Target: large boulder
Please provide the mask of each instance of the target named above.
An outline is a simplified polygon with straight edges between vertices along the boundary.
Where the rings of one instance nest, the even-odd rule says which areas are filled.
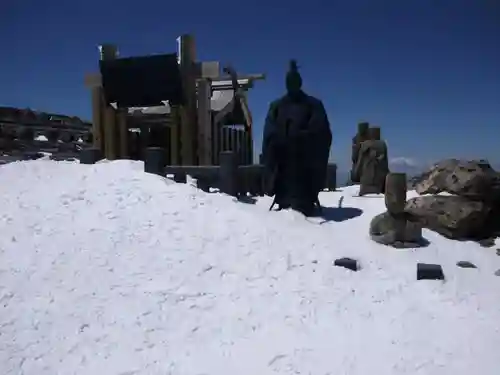
[[[411,220],[419,222],[425,227],[435,231],[451,239],[479,239],[487,237],[492,234],[487,231],[491,231],[487,224],[490,219],[490,214],[493,208],[485,202],[477,200],[470,200],[464,197],[456,196],[423,196],[408,200],[406,204],[405,211],[411,216]]]
[[[436,194],[444,192],[468,198],[468,199],[486,201],[497,201],[500,196],[500,174],[492,169],[490,165],[486,162],[476,161],[463,161],[455,159],[448,159],[440,162],[433,166],[430,171],[424,174],[416,185],[415,190],[420,194]]]

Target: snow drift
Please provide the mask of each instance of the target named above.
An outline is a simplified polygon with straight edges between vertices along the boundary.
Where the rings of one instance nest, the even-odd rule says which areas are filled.
[[[267,212],[271,199],[263,198],[254,205],[237,203],[229,196],[204,193],[189,185],[178,184],[142,172],[142,163],[121,161],[90,165],[40,160],[0,166],[0,373],[33,375],[74,374],[170,374],[175,375],[354,374],[498,374],[500,367],[500,277],[493,275],[500,262],[494,251],[469,242],[452,242],[432,232],[424,231],[431,246],[413,251],[399,251],[370,242],[367,228],[372,217],[385,210],[382,197],[355,198],[357,186],[321,194],[322,205],[335,208],[343,196],[342,209],[327,209],[327,220],[307,219],[293,212]],[[446,282],[416,280],[416,262],[442,263],[447,278]],[[359,259],[362,270],[354,272],[331,265],[335,258],[344,256]],[[477,265],[477,269],[459,269],[455,262],[466,259]]]

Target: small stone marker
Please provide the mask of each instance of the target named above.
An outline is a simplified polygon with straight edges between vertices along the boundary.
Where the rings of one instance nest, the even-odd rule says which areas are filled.
[[[357,271],[359,270],[358,263],[356,260],[346,257],[343,258],[335,259],[334,264],[335,266],[342,267],[353,271]]]
[[[441,265],[433,264],[418,263],[417,266],[417,280],[444,280],[444,274]]]
[[[474,264],[468,261],[459,261],[458,263],[457,261],[457,266],[461,267],[462,268],[478,268]]]

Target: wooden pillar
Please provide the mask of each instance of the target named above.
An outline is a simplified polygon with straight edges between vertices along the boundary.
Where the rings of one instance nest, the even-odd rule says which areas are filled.
[[[171,106],[171,110],[170,117],[171,115],[170,136],[170,160],[172,165],[181,165],[180,144],[181,141],[180,136],[180,132],[181,116],[180,112],[181,110],[179,106]]]
[[[101,77],[99,73],[94,73],[90,74],[87,74],[85,78],[85,86],[89,88],[91,92],[92,121],[93,147],[100,149],[103,153],[104,149],[104,138],[103,115],[104,101],[103,97],[103,93],[101,83]]]
[[[104,149],[104,135],[102,123],[102,109],[103,105],[102,92],[102,86],[91,87],[92,105],[92,124],[93,146],[103,151]]]
[[[180,134],[181,138],[181,160],[183,165],[193,165],[197,164],[196,146],[197,140],[197,117],[196,88],[197,66],[195,62],[196,58],[194,36],[185,34],[178,38],[179,50],[179,60],[185,98],[185,104],[180,108],[181,116]]]
[[[116,111],[106,103],[103,102],[102,108],[103,114],[104,140],[104,155],[107,160],[114,160],[120,157],[118,149],[119,142]],[[117,47],[111,44],[103,44],[99,46],[100,56],[101,60],[108,60],[117,58],[118,54]]]
[[[145,161],[146,157],[146,152],[147,148],[151,147],[150,144],[149,137],[150,139],[150,131],[149,126],[143,123],[138,124],[140,128],[139,145],[139,151],[140,159]]]
[[[238,159],[236,153],[232,151],[225,151],[220,153],[219,181],[221,192],[233,196],[238,196]]]
[[[106,43],[99,45],[98,49],[100,53],[100,58],[101,60],[105,60],[114,59],[118,57],[118,50],[116,45],[107,43]]]
[[[55,129],[48,130],[45,134],[49,142],[54,143],[56,143],[59,138],[59,131]]]
[[[118,134],[119,132],[119,158],[126,159],[130,158],[129,142],[129,138],[128,123],[127,124],[128,116],[128,110],[125,108],[121,108],[116,111]]]
[[[116,118],[116,114],[114,109],[110,106],[106,105],[104,108],[104,130],[105,138],[104,136],[105,144],[105,149],[104,155],[106,159],[110,160],[114,160],[119,157],[118,150]]]
[[[97,148],[87,148],[80,151],[80,163],[83,164],[94,164],[98,161],[102,159],[101,154],[101,150]]]
[[[217,124],[213,119],[212,121],[211,131],[212,137],[212,165],[219,165],[220,147],[220,143],[221,129],[218,122]]]
[[[197,107],[198,115],[198,156],[200,165],[212,165],[212,126],[211,103],[211,98],[212,94],[211,89],[211,83],[209,79],[200,79],[198,82],[197,96],[198,108]]]
[[[254,154],[253,145],[253,119],[250,111],[248,105],[248,92],[246,91],[241,92],[242,97],[241,99],[242,103],[242,107],[244,114],[245,119],[247,123],[247,127],[246,131],[248,139],[247,142],[247,151],[248,164],[253,164],[253,152]]]
[[[144,164],[144,171],[148,173],[156,174],[161,176],[165,176],[166,156],[166,152],[163,148],[159,147],[149,147],[145,149]]]

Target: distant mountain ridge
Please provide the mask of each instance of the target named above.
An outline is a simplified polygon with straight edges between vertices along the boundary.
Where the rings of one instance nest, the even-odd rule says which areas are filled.
[[[35,122],[51,122],[64,123],[70,125],[86,125],[91,126],[90,122],[82,120],[77,116],[72,116],[33,110],[29,108],[25,108],[23,109],[14,107],[0,106],[0,121],[12,123]]]

